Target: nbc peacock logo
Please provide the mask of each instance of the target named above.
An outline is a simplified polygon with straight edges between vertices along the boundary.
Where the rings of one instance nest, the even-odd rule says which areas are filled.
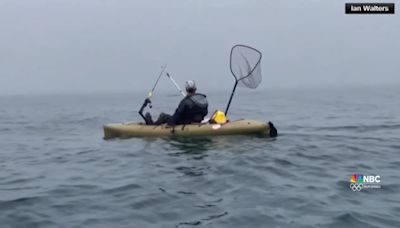
[[[380,181],[380,176],[378,175],[366,175],[354,173],[351,175],[350,182],[350,189],[356,192],[360,192],[363,189],[370,188],[368,189],[373,188],[378,189],[376,188],[381,188]]]

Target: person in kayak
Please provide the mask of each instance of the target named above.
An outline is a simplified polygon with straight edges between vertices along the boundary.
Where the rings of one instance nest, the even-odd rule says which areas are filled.
[[[185,87],[187,94],[182,100],[172,116],[168,114],[161,113],[158,119],[154,123],[151,116],[148,112],[145,114],[145,118],[146,124],[151,125],[158,125],[166,123],[171,126],[182,124],[200,123],[203,119],[208,113],[208,103],[206,95],[200,93],[196,93],[197,88],[195,83],[192,79],[186,82]]]

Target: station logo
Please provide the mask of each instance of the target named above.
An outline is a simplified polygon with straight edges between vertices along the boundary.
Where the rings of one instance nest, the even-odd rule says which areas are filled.
[[[350,189],[356,192],[358,192],[362,190],[363,189],[379,189],[381,188],[380,181],[381,183],[380,177],[378,174],[377,176],[371,175],[366,175],[353,173],[350,179]]]

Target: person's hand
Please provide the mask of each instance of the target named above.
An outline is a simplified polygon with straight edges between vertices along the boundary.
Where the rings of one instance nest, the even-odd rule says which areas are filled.
[[[145,101],[146,107],[148,104],[150,108],[152,108],[152,104],[150,98],[146,98]]]

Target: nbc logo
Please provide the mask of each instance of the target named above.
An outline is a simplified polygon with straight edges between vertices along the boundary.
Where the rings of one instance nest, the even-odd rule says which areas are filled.
[[[354,191],[361,191],[362,189],[371,188],[381,188],[380,181],[380,176],[366,175],[359,174],[353,173],[350,179],[350,189]]]

